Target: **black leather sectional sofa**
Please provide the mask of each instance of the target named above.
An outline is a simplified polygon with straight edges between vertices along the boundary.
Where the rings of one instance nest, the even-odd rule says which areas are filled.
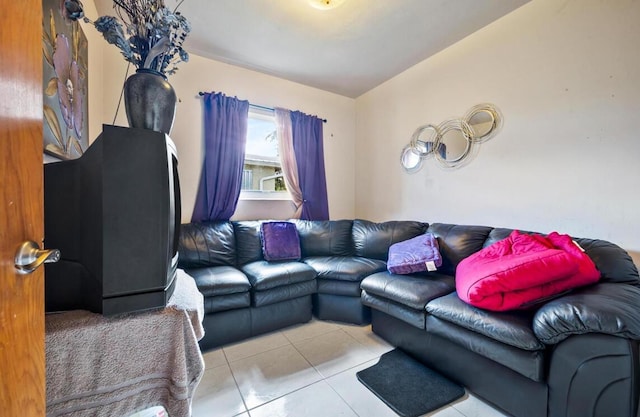
[[[637,269],[628,254],[617,245],[602,240],[576,239],[603,275],[598,284],[578,289],[527,310],[497,313],[476,308],[461,301],[455,293],[455,268],[462,259],[509,235],[511,229],[404,221],[377,223],[360,220],[312,221],[294,220],[300,237],[302,257],[300,261],[266,262],[261,254],[260,221],[220,222],[182,225],[179,266],[192,275],[205,298],[205,336],[200,345],[204,350],[308,320],[314,315],[319,319],[371,325],[375,333],[510,414],[523,417],[637,416],[640,385],[640,280]],[[426,232],[433,233],[438,239],[443,264],[437,271],[408,275],[393,275],[386,271],[387,253],[390,245]]]

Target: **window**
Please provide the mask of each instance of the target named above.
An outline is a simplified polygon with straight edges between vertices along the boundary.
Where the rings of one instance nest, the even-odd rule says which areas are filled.
[[[290,199],[284,180],[278,149],[278,143],[276,132],[275,116],[270,112],[251,109],[249,113],[242,183],[241,199]]]

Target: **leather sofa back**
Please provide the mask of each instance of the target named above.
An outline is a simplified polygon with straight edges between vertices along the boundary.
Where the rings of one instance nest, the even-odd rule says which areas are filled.
[[[387,261],[388,257],[388,250],[391,245],[417,236],[425,233],[428,224],[415,221],[391,221],[380,223],[376,223],[365,220],[357,219],[353,221],[353,229],[352,233],[355,251],[356,256]]]
[[[450,275],[455,275],[455,271],[458,264],[461,260],[482,249],[484,242],[488,239],[493,228],[482,226],[472,226],[435,223],[429,226],[427,232],[432,233],[438,240],[439,248],[443,261],[441,268],[439,268],[439,272]]]
[[[435,223],[429,226],[427,232],[431,232],[437,237],[443,261],[442,272],[453,276],[458,263],[464,258],[475,252],[509,236],[513,229],[503,228],[493,228],[482,226],[470,226]],[[624,249],[608,241],[579,238],[574,239],[582,247],[601,273],[601,282],[610,282],[629,283],[635,285],[640,285],[640,280],[638,271],[632,259]]]
[[[260,234],[260,226],[263,221],[256,220],[254,221],[234,221],[232,222],[236,237],[236,244],[239,249],[237,258],[238,260],[238,265],[242,266],[248,263],[263,260],[262,245]]]
[[[354,252],[352,236],[352,220],[317,221],[303,220],[292,220],[296,225],[300,239],[302,257],[319,256],[353,256]]]
[[[237,261],[236,258],[236,241],[232,224],[228,221],[221,221],[217,222],[195,223],[181,224],[179,241],[178,245],[179,257],[178,267],[184,269],[215,266],[235,266]]]
[[[508,236],[513,229],[437,223],[431,224],[413,221],[393,221],[378,223],[358,219],[354,220],[317,221],[295,220],[300,238],[303,257],[314,256],[359,256],[387,261],[389,247],[393,244],[429,232],[437,236],[443,263],[439,272],[455,276],[455,269],[462,259]],[[182,224],[179,242],[179,267],[184,269],[213,266],[236,266],[263,259],[260,231],[261,221],[221,221]],[[632,259],[624,249],[608,241],[576,238],[577,242],[591,258],[602,275],[601,282],[627,283],[640,286],[638,271]]]

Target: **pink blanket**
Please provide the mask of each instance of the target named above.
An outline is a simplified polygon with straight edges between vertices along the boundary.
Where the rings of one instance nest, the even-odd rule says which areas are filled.
[[[591,260],[568,235],[563,235],[553,232],[547,236],[524,234],[518,231],[513,231],[510,236],[462,260],[456,269],[456,286],[459,297],[469,304],[489,310],[500,311],[524,308],[577,287],[597,282],[601,275]]]

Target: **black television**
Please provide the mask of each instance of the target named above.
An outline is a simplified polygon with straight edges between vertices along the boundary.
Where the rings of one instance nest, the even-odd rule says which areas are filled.
[[[45,308],[47,312],[80,309],[110,315],[165,307],[175,287],[178,258],[178,240],[180,221],[180,196],[176,147],[166,134],[145,129],[118,127],[104,124],[102,132],[79,159],[44,164],[45,247],[61,250],[61,260],[54,264],[45,264]]]

